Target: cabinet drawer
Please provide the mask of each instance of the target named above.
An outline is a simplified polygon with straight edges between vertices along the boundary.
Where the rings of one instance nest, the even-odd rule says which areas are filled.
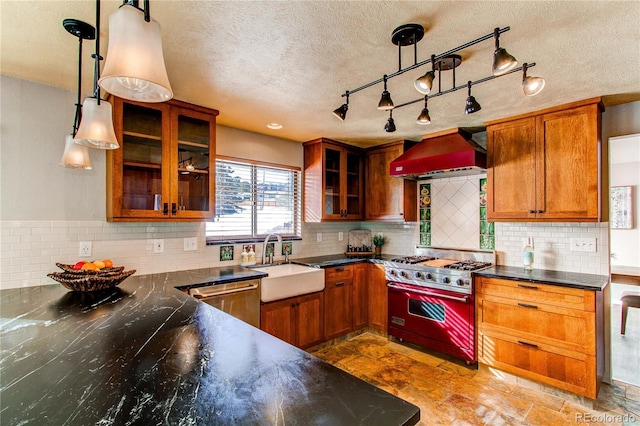
[[[489,295],[513,299],[524,302],[528,301],[567,308],[595,312],[595,296],[593,291],[589,291],[552,285],[509,280],[483,277],[477,277],[475,281],[477,293],[483,295]]]
[[[524,340],[508,336],[490,335],[480,332],[478,342],[478,354],[480,362],[520,376],[546,383],[566,390],[592,398],[596,399],[596,358],[592,356],[577,354],[556,349],[545,345],[535,346]]]
[[[325,281],[327,285],[338,281],[342,281],[350,279],[353,277],[353,266],[338,266],[340,267],[327,268],[325,271]]]
[[[525,303],[515,300],[482,295],[478,299],[478,323],[480,328],[484,330],[491,330],[563,348],[595,356],[595,313],[557,307],[552,305]]]

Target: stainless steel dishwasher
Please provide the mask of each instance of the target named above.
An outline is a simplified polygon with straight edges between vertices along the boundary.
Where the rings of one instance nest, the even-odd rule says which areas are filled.
[[[189,294],[194,297],[231,315],[254,326],[259,328],[260,324],[260,279],[254,279],[229,283],[212,285],[189,289]]]

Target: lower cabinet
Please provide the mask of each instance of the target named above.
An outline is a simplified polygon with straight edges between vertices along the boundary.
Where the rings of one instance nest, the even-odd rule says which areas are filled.
[[[368,276],[367,302],[368,312],[368,325],[373,328],[387,332],[388,314],[388,297],[384,266],[380,264],[368,264],[369,273]]]
[[[478,338],[478,358],[481,363],[512,373],[595,399],[598,391],[604,369],[603,302],[602,292],[563,287],[550,284],[533,283],[482,277],[478,277],[476,281]]]
[[[370,264],[366,263],[361,263],[353,265],[353,298],[352,309],[353,329],[356,330],[366,327],[368,324],[368,295],[367,286],[370,269]]]
[[[325,269],[324,328],[324,334],[325,340],[329,340],[351,332],[353,329],[353,318],[352,314],[353,300],[353,283],[354,269],[352,265],[329,268]]]
[[[322,291],[310,294],[267,303],[261,305],[261,329],[293,345],[304,349],[318,344],[324,341],[323,332],[323,303],[324,295]]]

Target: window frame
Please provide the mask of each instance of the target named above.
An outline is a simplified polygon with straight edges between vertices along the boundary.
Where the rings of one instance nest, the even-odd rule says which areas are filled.
[[[294,178],[295,183],[293,196],[294,200],[294,210],[293,214],[294,220],[293,233],[285,234],[280,234],[285,241],[298,240],[302,240],[302,168],[300,167],[248,159],[221,155],[216,155],[215,159],[216,169],[219,161],[238,164],[251,167],[252,190],[251,223],[252,235],[212,236],[208,234],[208,223],[215,223],[215,216],[205,222],[205,236],[207,245],[234,243],[257,242],[263,241],[267,234],[257,234],[258,213],[257,209],[258,205],[256,198],[256,182],[259,168],[276,169],[295,173]],[[215,188],[216,196],[215,202],[218,202],[217,191],[218,187],[217,183]]]

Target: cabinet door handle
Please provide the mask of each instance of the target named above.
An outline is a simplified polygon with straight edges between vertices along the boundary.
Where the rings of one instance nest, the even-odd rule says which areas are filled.
[[[164,215],[168,215],[168,203],[164,203],[164,207],[163,211]]]
[[[172,203],[172,214],[175,215],[177,211],[176,207],[176,203]]]
[[[335,270],[337,272],[342,272],[344,271],[344,267],[336,267]]]
[[[522,341],[518,340],[518,343],[524,346],[525,346],[537,349],[539,348],[538,345]]]
[[[335,287],[344,286],[345,282],[337,282],[336,284],[335,282]]]
[[[293,302],[290,306],[292,307],[290,308],[295,308],[296,304],[294,303]]]
[[[535,212],[535,210],[531,209],[529,211],[530,214],[534,214]]]
[[[526,308],[534,309],[538,309],[539,308],[535,305],[533,305],[522,303],[518,303],[518,306]]]
[[[544,213],[544,210],[537,210],[536,213]]]
[[[526,289],[537,290],[538,290],[538,288],[537,286],[533,286],[522,284],[518,284],[518,287]]]

